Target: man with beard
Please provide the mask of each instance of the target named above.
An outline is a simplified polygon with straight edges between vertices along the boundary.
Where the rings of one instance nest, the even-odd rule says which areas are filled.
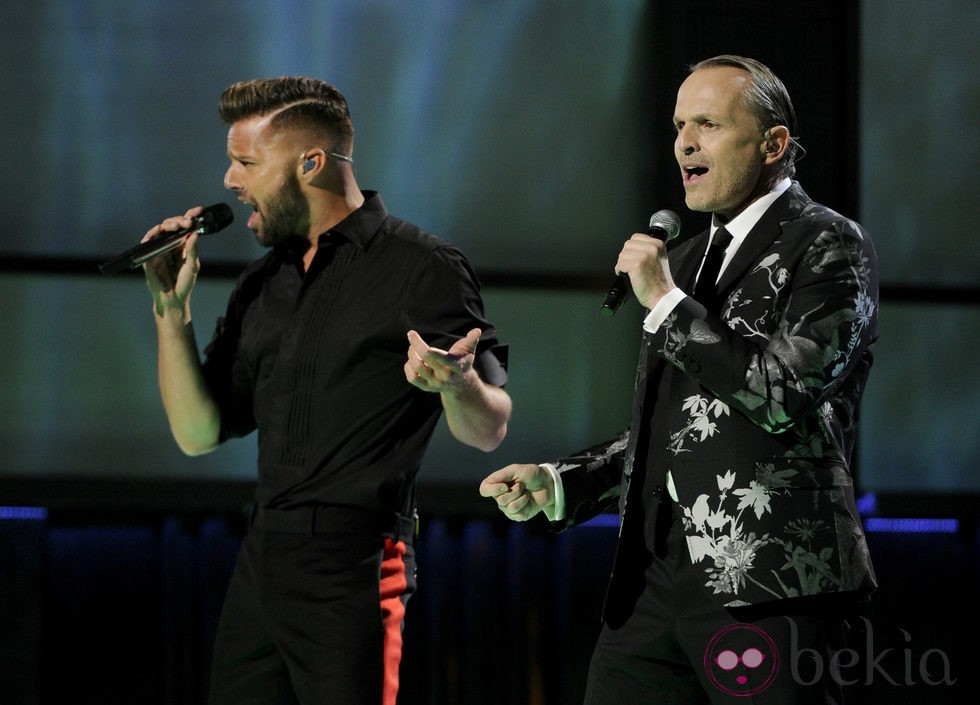
[[[396,700],[404,607],[414,588],[415,477],[438,417],[444,409],[452,435],[464,443],[490,452],[505,436],[512,402],[501,387],[506,380],[505,350],[484,315],[477,277],[457,248],[387,213],[378,193],[359,189],[352,166],[353,130],[345,98],[329,84],[302,76],[234,83],[221,96],[219,113],[228,126],[226,186],[253,209],[247,225],[270,251],[244,270],[201,361],[191,322],[190,296],[199,270],[196,235],[189,235],[181,250],[158,258],[145,267],[159,339],[159,384],[174,439],[189,456],[207,453],[228,439],[258,431],[259,477],[253,514],[230,583],[216,637],[210,688],[212,705],[291,703],[393,704]],[[198,207],[149,229],[144,240],[189,227]]]

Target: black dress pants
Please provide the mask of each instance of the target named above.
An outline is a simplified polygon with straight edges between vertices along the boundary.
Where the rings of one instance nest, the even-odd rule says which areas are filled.
[[[606,618],[592,658],[585,697],[585,705],[837,705],[843,702],[841,688],[832,678],[831,660],[836,650],[846,647],[844,611],[835,603],[809,599],[779,601],[753,608],[722,608],[706,591],[704,567],[692,565],[682,532],[681,509],[667,497],[659,503],[655,547],[646,550],[643,540],[624,535],[619,550],[646,551],[646,560],[623,562],[638,565],[635,576],[616,576],[636,586],[635,590],[611,591],[607,599]]]
[[[358,527],[348,519],[343,526],[312,526],[302,514],[290,514],[278,527],[268,514],[255,518],[243,543],[227,592],[215,640],[210,689],[210,705],[393,705],[397,692],[404,606],[415,588],[415,563],[411,536],[387,536],[368,524]]]

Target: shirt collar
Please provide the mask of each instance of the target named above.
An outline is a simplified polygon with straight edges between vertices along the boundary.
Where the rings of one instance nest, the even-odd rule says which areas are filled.
[[[386,208],[378,192],[363,190],[364,202],[361,207],[351,213],[343,220],[327,231],[318,236],[319,245],[324,245],[333,237],[341,237],[355,244],[362,250],[367,249],[381,228],[388,215]],[[284,261],[296,263],[301,261],[306,250],[306,245],[296,250],[296,243],[287,243],[274,247],[275,254]]]
[[[721,223],[713,215],[709,234],[713,236],[715,231],[723,225],[732,236],[734,244],[740,243],[752,229],[775,200],[791,186],[791,179],[785,177],[773,187],[771,191],[752,203],[728,223]]]
[[[379,231],[388,215],[386,208],[378,192],[366,190],[362,192],[365,200],[361,207],[351,213],[343,220],[321,235],[320,238],[331,236],[341,236],[354,243],[362,250],[367,249]]]

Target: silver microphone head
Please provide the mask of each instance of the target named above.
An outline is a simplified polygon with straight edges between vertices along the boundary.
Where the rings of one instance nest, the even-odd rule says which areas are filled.
[[[680,218],[676,213],[668,209],[664,209],[656,212],[651,216],[648,228],[661,230],[666,233],[665,241],[671,240],[679,235],[680,231]]]

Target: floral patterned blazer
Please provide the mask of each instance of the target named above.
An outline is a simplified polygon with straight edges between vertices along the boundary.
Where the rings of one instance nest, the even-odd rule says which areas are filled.
[[[877,336],[878,285],[876,255],[870,238],[860,225],[815,202],[795,182],[771,206],[741,244],[719,281],[720,302],[706,308],[689,296],[682,301],[655,333],[644,332],[636,381],[631,428],[613,440],[556,461],[566,496],[566,518],[559,527],[575,525],[618,503],[622,516],[640,499],[629,494],[637,449],[646,456],[649,422],[642,411],[655,404],[654,420],[667,442],[651,446],[645,467],[669,470],[684,517],[684,529],[692,562],[704,569],[705,589],[726,606],[757,604],[771,600],[839,592],[871,592],[876,584],[856,506],[850,468],[860,401],[872,361],[872,349]],[[668,254],[674,281],[689,292],[709,237],[706,231]],[[666,399],[657,399],[660,376],[673,374]],[[629,557],[621,545],[613,575]]]

